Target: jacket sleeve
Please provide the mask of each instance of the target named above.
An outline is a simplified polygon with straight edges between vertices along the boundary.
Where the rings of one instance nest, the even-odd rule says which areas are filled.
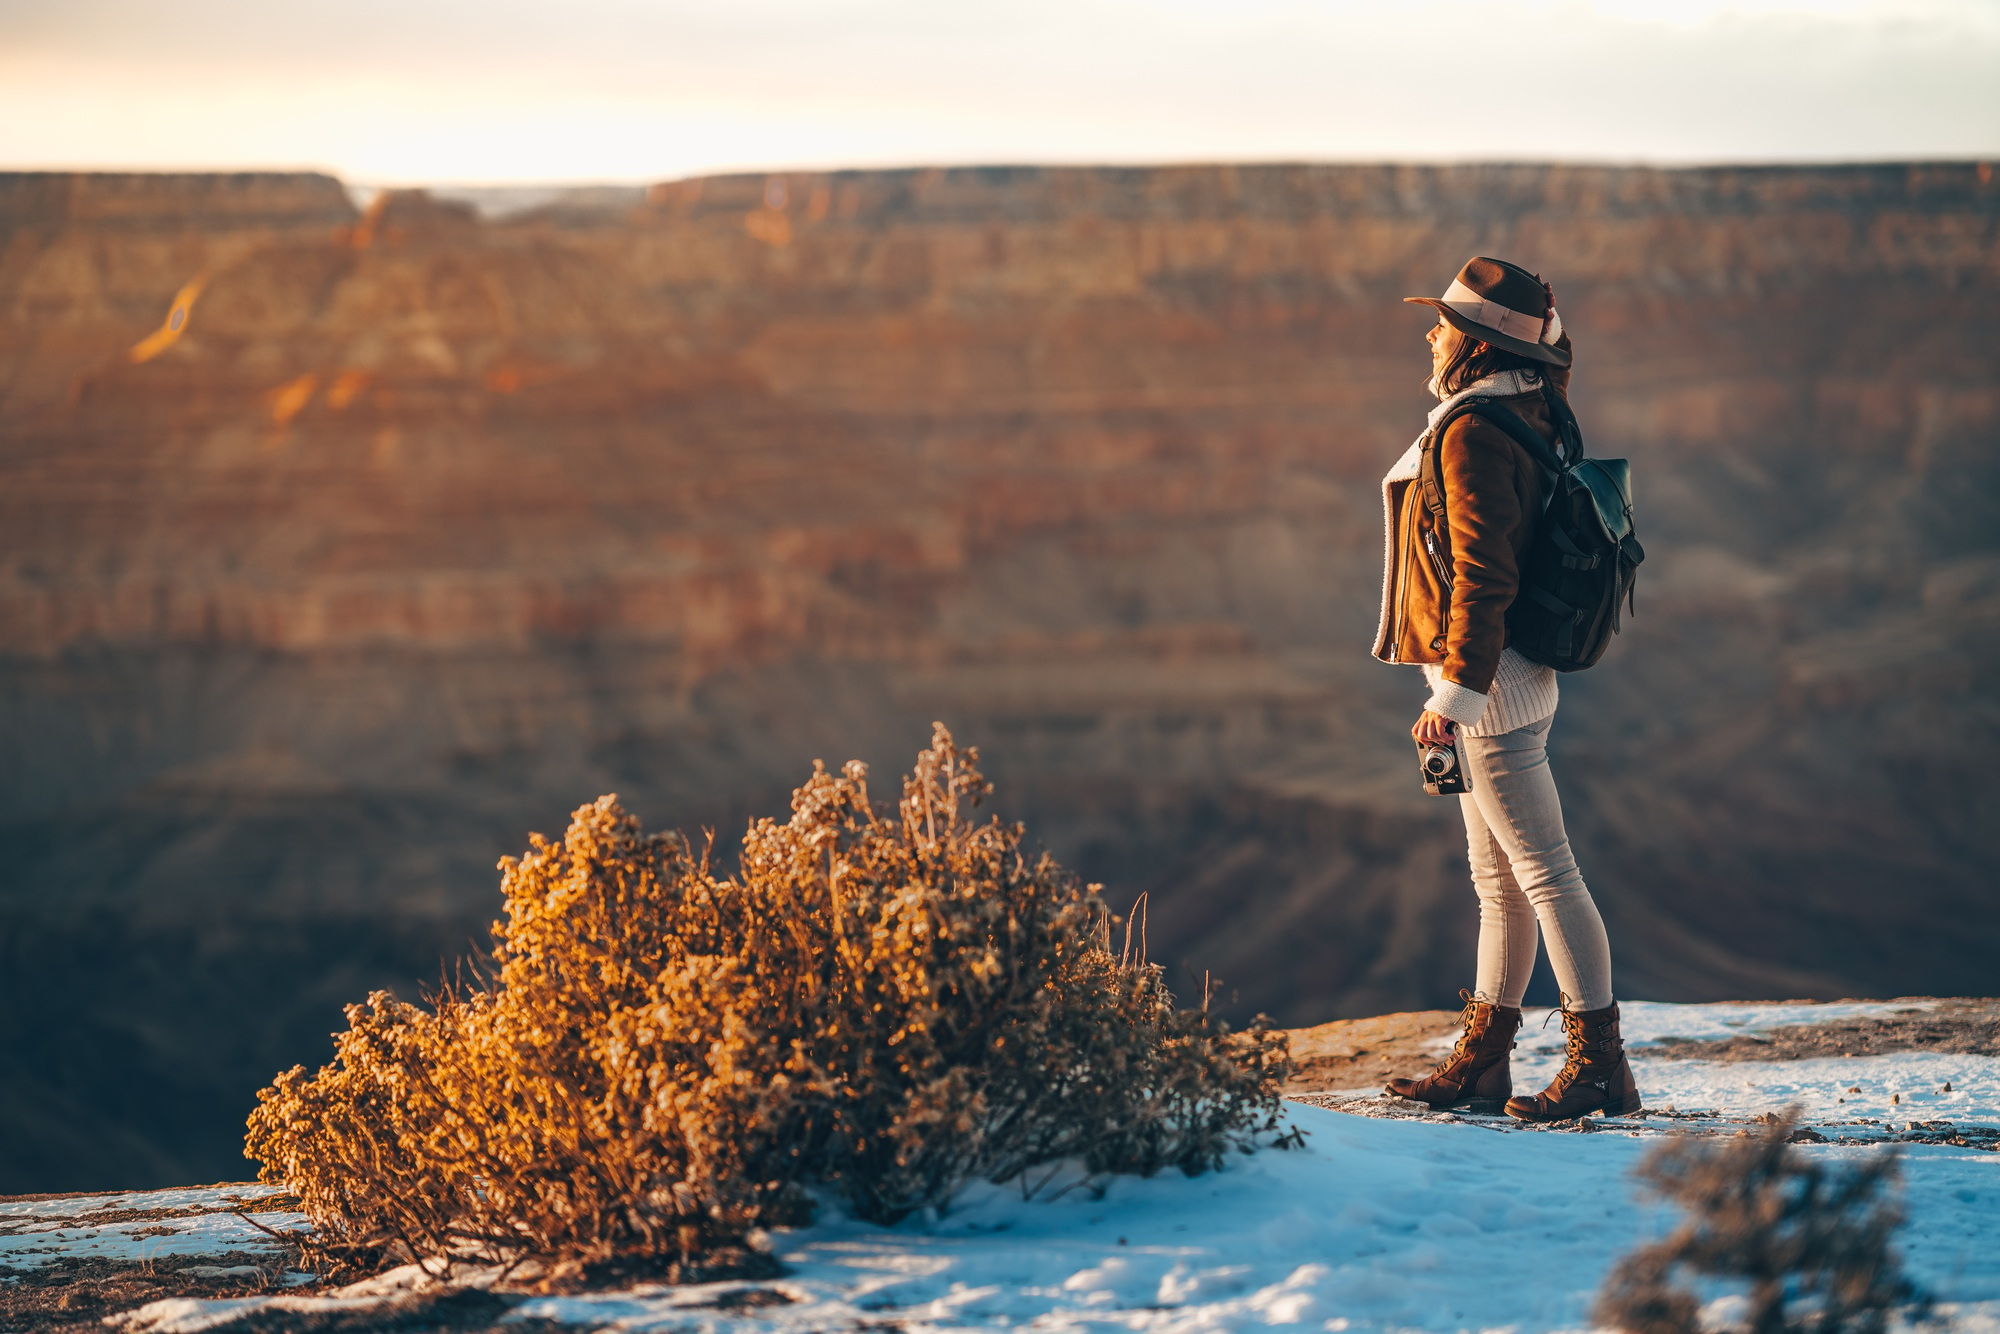
[[[1482,716],[1505,643],[1505,617],[1520,585],[1515,539],[1526,518],[1516,480],[1516,446],[1497,429],[1469,416],[1454,423],[1439,446],[1453,574],[1444,659],[1431,708],[1468,726]]]

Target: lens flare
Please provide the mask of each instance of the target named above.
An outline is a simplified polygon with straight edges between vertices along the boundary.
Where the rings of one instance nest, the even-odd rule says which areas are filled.
[[[274,426],[285,427],[305,408],[310,401],[318,382],[318,375],[307,373],[281,386],[271,393],[271,418]]]
[[[371,376],[365,371],[350,369],[342,372],[329,387],[326,396],[327,406],[336,411],[342,411],[365,390]]]
[[[127,356],[135,364],[142,364],[151,360],[179,340],[189,324],[192,308],[206,281],[205,274],[196,277],[183,286],[175,296],[162,326],[130,349]]]

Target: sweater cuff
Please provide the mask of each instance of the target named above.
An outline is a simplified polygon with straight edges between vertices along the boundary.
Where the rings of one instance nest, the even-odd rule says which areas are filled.
[[[1440,677],[1433,686],[1432,695],[1425,708],[1464,726],[1474,726],[1483,715],[1487,707],[1489,696]]]

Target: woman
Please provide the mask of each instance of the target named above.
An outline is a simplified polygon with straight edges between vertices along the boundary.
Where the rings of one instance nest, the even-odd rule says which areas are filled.
[[[1557,702],[1556,673],[1508,648],[1506,614],[1518,588],[1518,569],[1544,504],[1546,472],[1512,436],[1475,414],[1453,420],[1434,450],[1445,515],[1436,525],[1418,479],[1423,440],[1412,446],[1384,479],[1386,537],[1383,609],[1374,655],[1385,662],[1421,665],[1432,694],[1411,732],[1419,747],[1457,743],[1471,790],[1460,797],[1480,918],[1476,986],[1464,993],[1463,1033],[1450,1055],[1425,1078],[1392,1080],[1387,1091],[1437,1107],[1469,1107],[1538,1122],[1637,1111],[1641,1104],[1623,1049],[1606,932],[1569,846],[1545,747]],[[1442,298],[1407,298],[1436,308],[1429,389],[1441,402],[1429,415],[1432,427],[1463,399],[1490,398],[1517,412],[1560,453],[1556,423],[1565,406],[1571,351],[1546,284],[1518,266],[1484,257],[1468,261]],[[1547,1091],[1513,1098],[1509,1059],[1536,950],[1538,924],[1562,993],[1567,1060]]]

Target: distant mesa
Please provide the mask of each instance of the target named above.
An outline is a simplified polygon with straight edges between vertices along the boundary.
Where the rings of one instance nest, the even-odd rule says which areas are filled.
[[[754,173],[587,191],[351,191],[329,175],[0,174],[0,754],[0,926],[12,995],[74,997],[0,1057],[0,1181],[37,1190],[212,1180],[243,1170],[232,1128],[272,1069],[323,1060],[343,1002],[378,984],[409,991],[486,938],[495,857],[607,790],[652,826],[732,832],[783,803],[811,759],[860,756],[888,772],[938,717],[987,753],[1005,808],[1121,905],[1150,893],[1152,948],[1181,994],[1293,1024],[1448,1005],[1470,969],[1473,921],[1453,811],[1416,791],[1406,731],[1419,684],[1365,656],[1380,584],[1380,477],[1424,419],[1422,319],[1397,298],[1438,289],[1471,253],[1503,253],[1552,277],[1578,346],[1575,402],[1593,451],[1632,460],[1649,554],[1634,616],[1602,666],[1566,681],[1554,742],[1570,830],[1619,948],[1621,995],[1668,999],[2000,992],[1990,861],[1992,692],[2000,638],[2000,189],[1976,162],[1667,170],[1523,164],[1297,164]]]

